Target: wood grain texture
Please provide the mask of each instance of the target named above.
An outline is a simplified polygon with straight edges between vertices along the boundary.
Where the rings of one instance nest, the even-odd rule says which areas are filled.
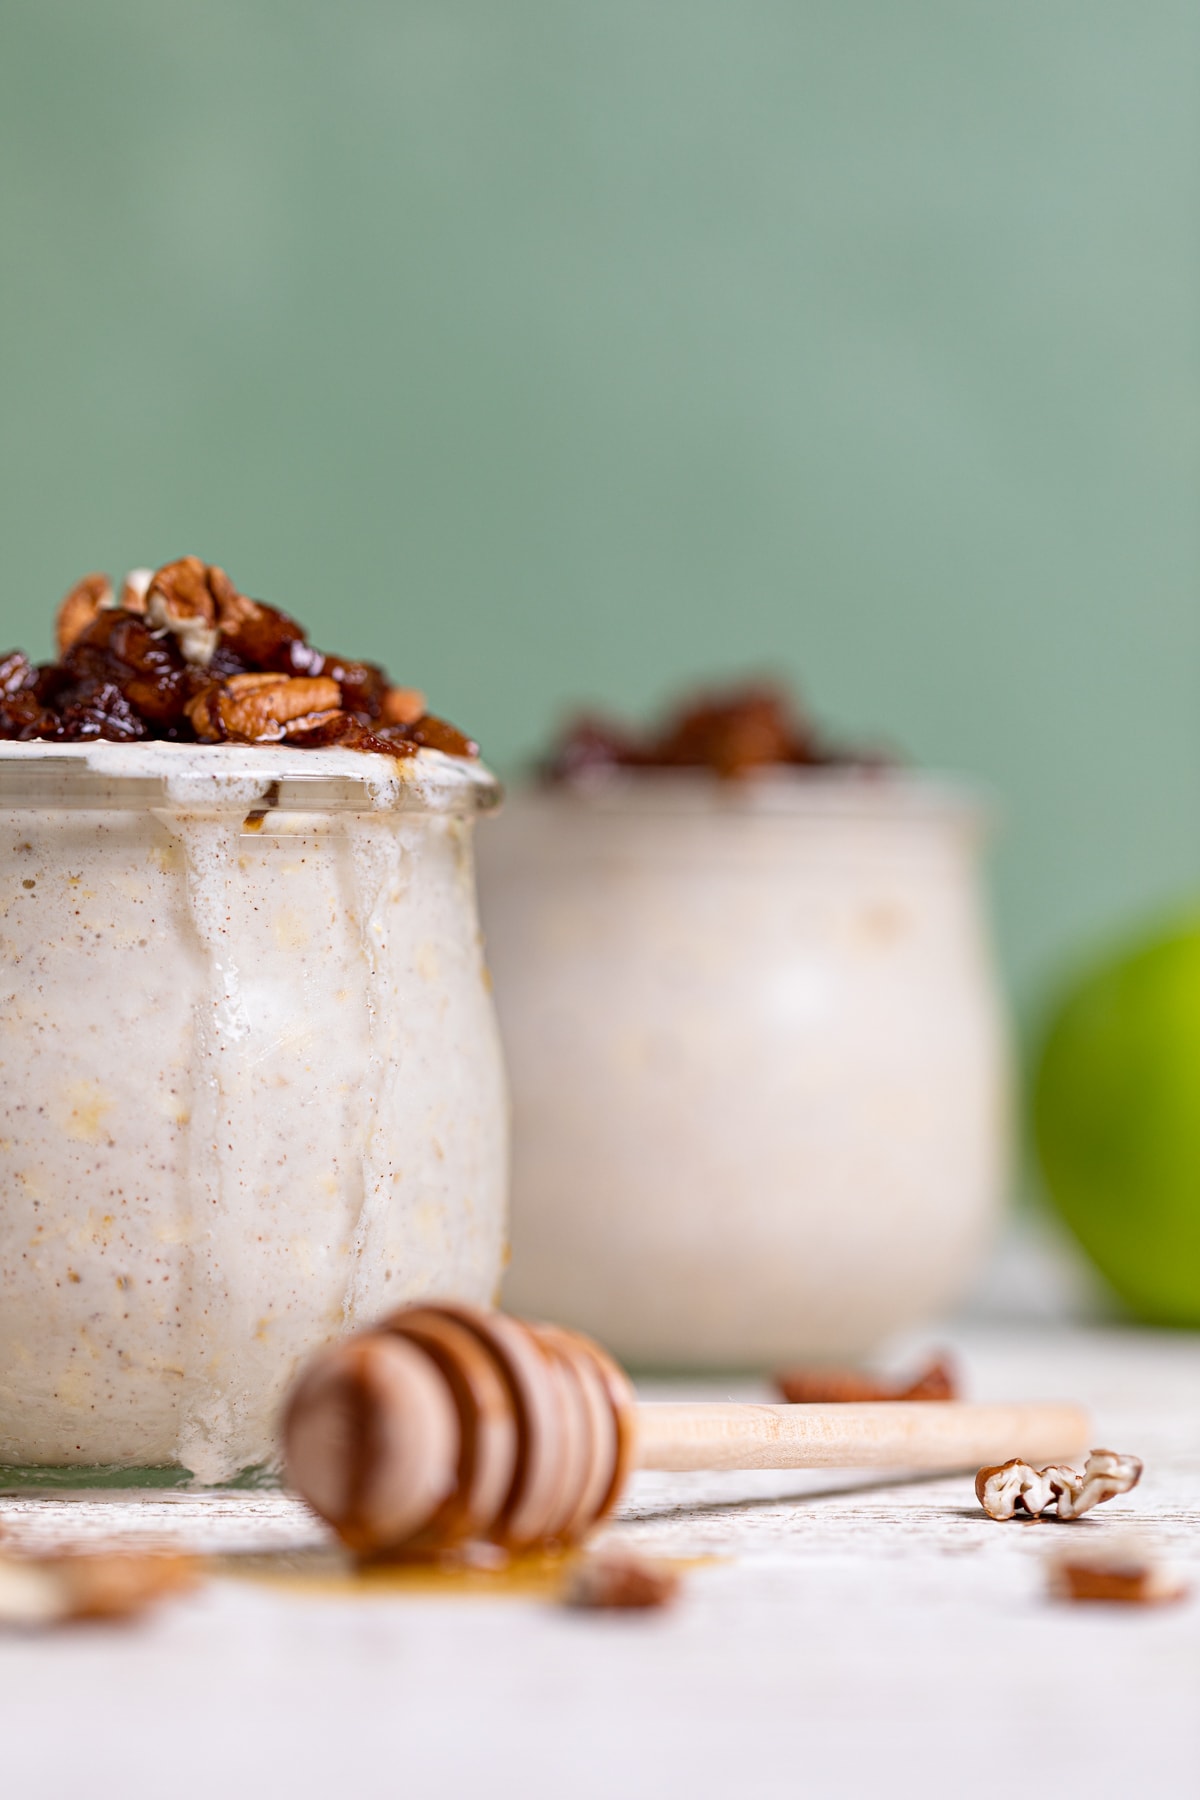
[[[641,1468],[671,1471],[882,1467],[903,1470],[972,1469],[1016,1455],[1035,1463],[1072,1457],[1088,1447],[1090,1422],[1085,1408],[1070,1402],[972,1404],[967,1403],[891,1402],[841,1405],[659,1402],[640,1405],[637,1414],[637,1462]]]

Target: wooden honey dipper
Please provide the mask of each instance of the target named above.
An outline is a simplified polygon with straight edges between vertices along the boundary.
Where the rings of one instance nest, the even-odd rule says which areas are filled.
[[[318,1353],[302,1372],[289,1400],[284,1421],[284,1451],[289,1481],[352,1549],[365,1554],[435,1551],[472,1539],[488,1539],[513,1550],[577,1541],[616,1504],[632,1467],[671,1470],[880,1466],[913,1470],[972,1469],[1016,1455],[1035,1464],[1073,1455],[1088,1443],[1088,1414],[1072,1403],[881,1402],[861,1404],[637,1403],[627,1377],[602,1348],[580,1333],[458,1304],[404,1308],[372,1329]]]

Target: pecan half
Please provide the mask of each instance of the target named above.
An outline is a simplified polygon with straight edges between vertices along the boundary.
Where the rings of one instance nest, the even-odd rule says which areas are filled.
[[[65,655],[70,648],[93,623],[101,611],[115,607],[116,603],[109,577],[102,573],[93,573],[84,577],[70,590],[61,603],[56,617],[55,636],[59,656]]]
[[[145,609],[148,622],[152,628],[174,634],[181,652],[188,662],[205,667],[211,662],[220,634],[218,619],[220,609],[238,596],[224,570],[187,555],[154,572],[147,586]]]
[[[337,683],[327,678],[288,677],[271,673],[242,673],[206,687],[187,704],[187,715],[201,741],[277,742],[295,732],[314,729],[340,711],[340,694]]]

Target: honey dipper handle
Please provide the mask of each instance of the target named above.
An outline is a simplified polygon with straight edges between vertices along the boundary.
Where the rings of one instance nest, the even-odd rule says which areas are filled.
[[[635,1466],[672,1471],[694,1470],[879,1466],[917,1470],[973,1469],[1017,1457],[1035,1464],[1068,1459],[1087,1447],[1090,1435],[1089,1417],[1083,1407],[1067,1402],[995,1404],[893,1401],[857,1404],[643,1403],[636,1408]]]

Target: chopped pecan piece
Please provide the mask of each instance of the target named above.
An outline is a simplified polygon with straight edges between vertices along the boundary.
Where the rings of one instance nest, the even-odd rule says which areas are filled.
[[[632,1553],[614,1548],[592,1552],[582,1558],[573,1571],[564,1593],[565,1604],[584,1609],[644,1610],[663,1607],[676,1597],[680,1584],[678,1574],[673,1570]]]
[[[168,1594],[183,1592],[196,1585],[197,1569],[191,1558],[162,1554],[112,1553],[65,1554],[32,1558],[0,1557],[0,1625],[43,1626],[82,1620],[113,1619],[134,1616]]]
[[[59,655],[64,656],[72,646],[93,623],[101,611],[115,607],[116,603],[111,584],[107,574],[93,573],[84,577],[70,590],[61,603],[56,617],[55,636]]]
[[[937,1357],[911,1381],[887,1381],[858,1370],[816,1366],[783,1371],[774,1377],[776,1385],[788,1402],[818,1404],[886,1401],[949,1401],[957,1397],[957,1381],[947,1358]]]
[[[400,725],[414,725],[427,716],[425,695],[421,691],[412,688],[388,687],[383,697],[379,716],[383,724],[391,726]]]
[[[1079,1545],[1076,1539],[1071,1550],[1055,1557],[1049,1565],[1049,1586],[1052,1597],[1069,1601],[1096,1601],[1143,1606],[1173,1602],[1185,1598],[1189,1590],[1186,1581],[1159,1561],[1150,1549],[1133,1538],[1117,1538],[1090,1545]]]
[[[329,722],[340,710],[340,694],[336,683],[327,678],[291,677],[263,672],[239,674],[207,686],[188,703],[187,715],[201,741],[275,742]]]
[[[301,729],[288,731],[288,741],[303,748],[324,748],[335,747],[405,758],[416,754],[417,746],[409,740],[382,736],[348,712],[340,711],[306,725]]]
[[[449,756],[468,759],[478,757],[479,745],[448,722],[432,715],[425,714],[412,725],[404,728],[408,737],[419,746],[433,749]]]

